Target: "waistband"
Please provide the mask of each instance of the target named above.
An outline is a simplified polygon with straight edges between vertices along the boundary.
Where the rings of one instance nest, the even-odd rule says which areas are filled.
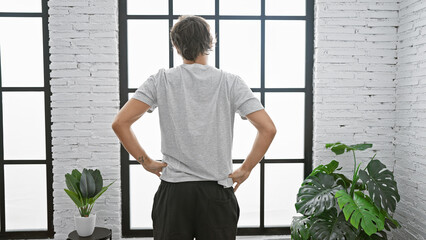
[[[171,182],[160,179],[161,181],[160,185],[161,184],[167,185],[182,184],[206,184],[219,185],[218,181],[212,180],[207,180],[191,181],[175,182]]]

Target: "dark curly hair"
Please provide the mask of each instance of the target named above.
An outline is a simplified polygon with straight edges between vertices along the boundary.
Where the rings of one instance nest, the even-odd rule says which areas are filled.
[[[208,51],[212,51],[213,44],[216,42],[216,38],[213,38],[210,33],[210,27],[204,18],[198,16],[190,15],[183,15],[178,18],[178,22],[174,25],[170,31],[170,36],[172,43],[175,47],[177,51],[183,58],[187,60],[194,61],[200,54],[209,55]]]

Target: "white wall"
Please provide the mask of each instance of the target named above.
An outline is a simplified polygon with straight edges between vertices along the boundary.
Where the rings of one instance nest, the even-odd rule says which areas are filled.
[[[426,2],[419,0],[404,1],[388,0],[317,0],[316,11],[314,101],[314,165],[326,163],[335,158],[331,150],[325,150],[324,143],[339,141],[351,144],[366,141],[373,144],[374,151],[370,150],[358,154],[364,163],[377,152],[376,158],[381,160],[389,169],[394,170],[401,198],[394,216],[404,227],[392,233],[394,239],[425,239],[426,233],[426,160],[426,137],[425,131],[426,105]],[[345,168],[352,169],[353,165],[351,153],[337,158]]]
[[[97,214],[97,226],[111,227],[113,234],[113,239],[121,239],[121,186],[120,173],[119,142],[111,128],[111,123],[119,108],[118,53],[118,9],[116,0],[49,0],[49,25],[51,62],[52,120],[54,191],[54,221],[55,239],[66,239],[68,233],[75,229],[73,215],[79,211],[63,190],[66,186],[64,175],[75,168],[98,168],[104,177],[104,181],[107,185],[114,179],[119,179],[96,202],[92,210]]]
[[[397,113],[396,118],[396,126],[395,173],[401,197],[401,201],[398,205],[395,217],[404,224],[404,228],[394,234],[395,239],[426,239],[426,1],[420,0],[409,1],[405,0],[400,2],[400,24],[398,34],[398,58],[396,82],[396,92],[397,96],[396,109]]]
[[[376,153],[376,157],[389,167],[393,167],[394,162],[395,108],[396,97],[395,92],[397,31],[398,21],[398,6],[397,1],[389,0],[385,1],[381,0],[317,0],[315,10],[315,40],[314,73],[314,165],[327,163],[336,157],[329,149],[325,149],[325,144],[339,141],[348,144],[355,144],[365,142],[372,143],[374,148],[361,152],[357,152],[357,160],[366,162]],[[337,157],[344,169],[348,172],[353,172],[353,157],[351,152]]]

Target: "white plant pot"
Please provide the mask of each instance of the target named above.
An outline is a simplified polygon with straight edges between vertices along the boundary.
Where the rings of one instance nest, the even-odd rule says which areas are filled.
[[[96,223],[96,214],[90,214],[89,217],[82,217],[78,214],[79,215],[74,215],[74,217],[76,229],[77,232],[80,237],[86,237],[92,235],[94,231]]]

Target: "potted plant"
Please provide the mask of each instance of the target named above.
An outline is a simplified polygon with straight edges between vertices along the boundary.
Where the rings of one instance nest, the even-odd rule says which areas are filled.
[[[387,169],[385,165],[373,156],[364,169],[360,169],[361,163],[357,165],[355,151],[362,151],[372,147],[372,144],[365,143],[348,146],[339,142],[324,145],[337,155],[352,151],[354,161],[353,177],[350,181],[344,174],[338,172],[339,161],[333,160],[328,164],[316,167],[308,177],[304,180],[299,189],[295,206],[297,212],[304,216],[294,216],[291,225],[291,238],[296,240],[319,239],[343,239],[350,240],[387,239],[386,231],[402,226],[392,217],[391,212],[395,212],[396,204],[400,199],[393,173]]]
[[[79,236],[84,237],[92,235],[95,227],[96,221],[96,214],[90,214],[94,204],[97,199],[108,189],[110,185],[117,181],[115,180],[107,186],[103,187],[103,180],[100,172],[98,169],[94,170],[84,168],[82,174],[76,169],[72,170],[71,174],[69,173],[65,174],[66,184],[69,189],[64,189],[65,191],[75,204],[76,204],[79,211],[79,215],[75,215],[74,218],[75,223],[77,232]]]

